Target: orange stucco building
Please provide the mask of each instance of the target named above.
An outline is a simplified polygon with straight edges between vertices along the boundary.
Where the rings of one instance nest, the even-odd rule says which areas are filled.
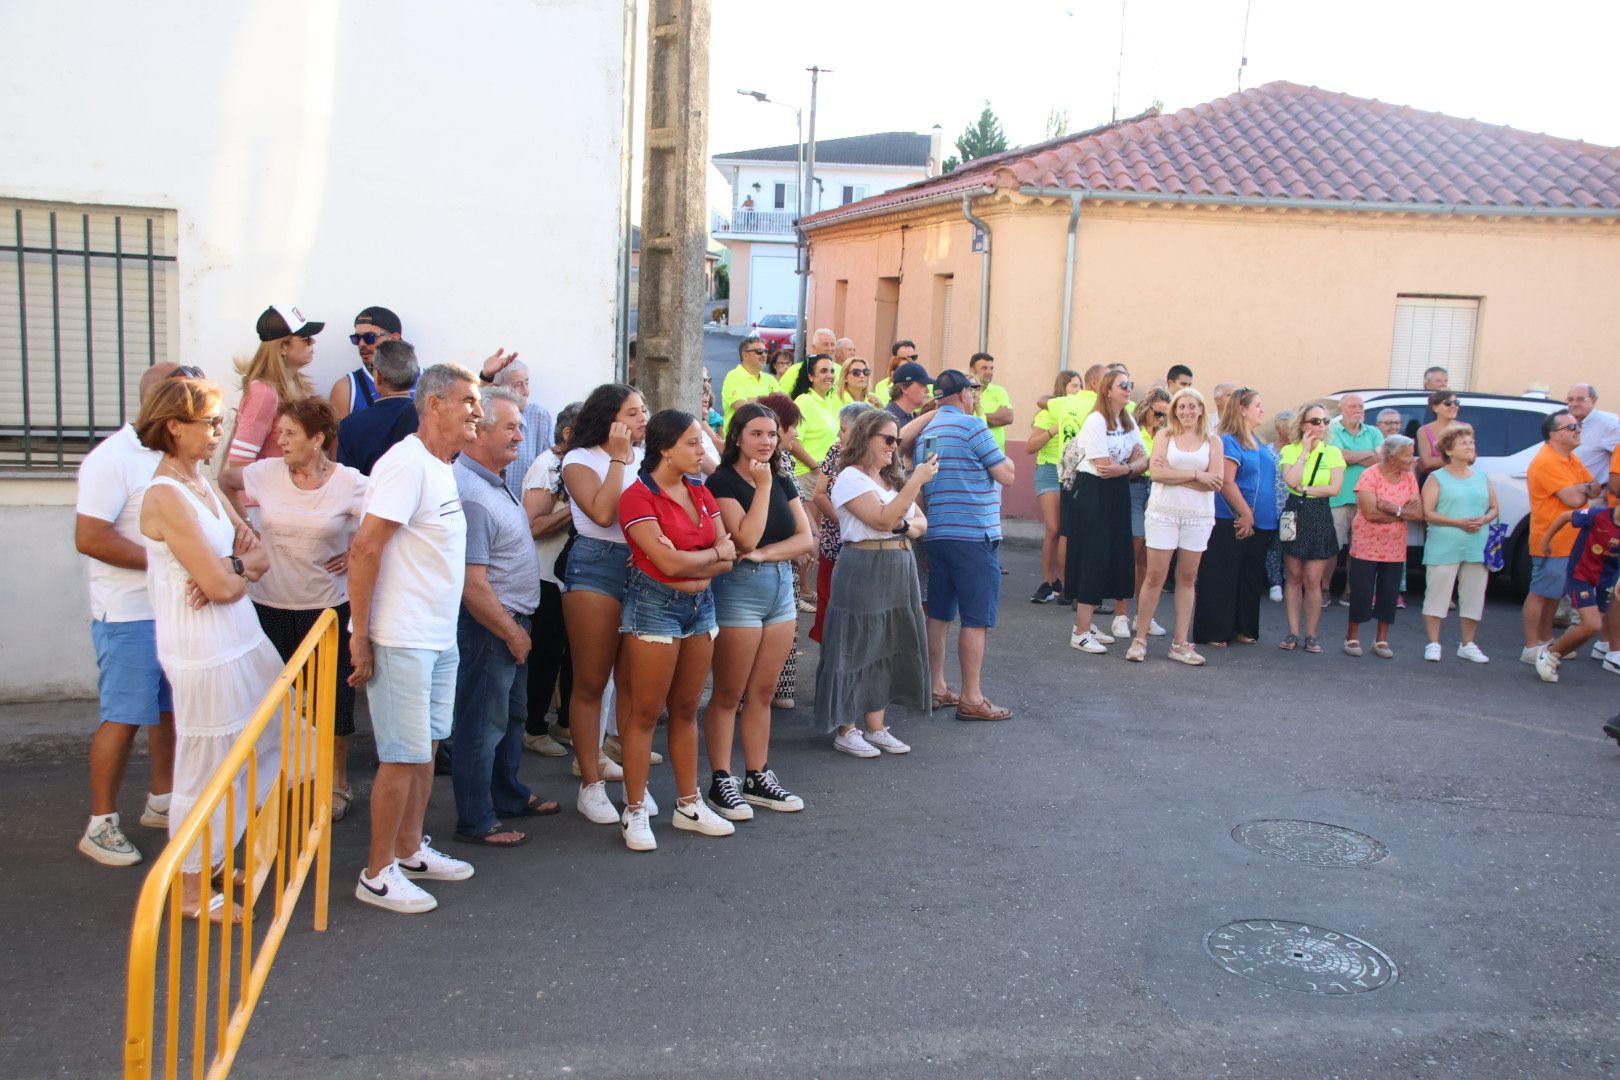
[[[1517,394],[1538,386],[1560,396],[1573,381],[1612,382],[1620,321],[1620,151],[1281,83],[1275,83],[1170,115],[1153,114],[970,163],[958,171],[805,219],[812,246],[814,297],[809,322],[851,337],[881,363],[894,337],[912,338],[931,370],[960,366],[979,348],[994,354],[1017,416],[1008,436],[1021,476],[1006,505],[1015,514],[1032,510],[1032,460],[1018,452],[1041,394],[1049,393],[1058,370],[1121,361],[1145,387],[1179,362],[1191,366],[1201,389],[1228,382],[1260,388],[1272,410],[1341,388],[1416,386],[1430,363],[1448,367],[1453,388]]]

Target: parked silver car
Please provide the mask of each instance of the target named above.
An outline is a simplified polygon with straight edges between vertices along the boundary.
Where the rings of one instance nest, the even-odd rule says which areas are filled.
[[[1527,590],[1530,574],[1529,530],[1529,503],[1526,478],[1529,465],[1543,444],[1540,428],[1543,418],[1566,407],[1562,402],[1540,397],[1521,397],[1457,391],[1460,407],[1458,420],[1473,426],[1478,457],[1476,467],[1486,473],[1496,491],[1502,523],[1508,527],[1505,573],[1517,591]],[[1372,424],[1383,410],[1392,408],[1403,414],[1403,432],[1409,435],[1434,418],[1428,407],[1428,391],[1407,389],[1357,389],[1340,391],[1328,396],[1335,401],[1352,392],[1362,398],[1366,407],[1366,422]],[[1421,550],[1424,535],[1420,525],[1409,529],[1409,545]]]

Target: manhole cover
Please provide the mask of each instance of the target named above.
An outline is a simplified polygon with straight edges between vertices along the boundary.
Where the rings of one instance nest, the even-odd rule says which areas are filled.
[[[1233,839],[1251,850],[1269,856],[1325,867],[1362,867],[1378,862],[1388,855],[1388,849],[1374,838],[1347,828],[1316,822],[1289,820],[1259,820],[1238,825],[1232,832]]]
[[[1350,994],[1376,990],[1396,980],[1398,972],[1393,960],[1375,946],[1354,936],[1301,923],[1266,920],[1245,920],[1221,926],[1206,936],[1205,947],[1210,956],[1228,972],[1291,991],[1331,995]]]

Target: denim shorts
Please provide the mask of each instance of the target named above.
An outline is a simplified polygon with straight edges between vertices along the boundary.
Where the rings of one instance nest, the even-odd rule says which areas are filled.
[[[1058,466],[1055,462],[1047,464],[1037,464],[1034,477],[1034,483],[1037,496],[1049,493],[1057,493],[1061,491]]]
[[[1569,556],[1558,556],[1544,557],[1536,556],[1531,559],[1532,574],[1529,590],[1531,594],[1547,599],[1559,599],[1564,596],[1569,563]]]
[[[101,721],[137,726],[157,725],[160,713],[173,712],[172,692],[157,658],[154,620],[115,622],[94,619],[91,629],[97,664]]]
[[[962,628],[990,628],[996,626],[1001,582],[999,567],[999,540],[925,540],[930,572],[926,585],[927,617],[947,623],[956,620],[959,612]]]
[[[1145,538],[1145,512],[1152,486],[1151,480],[1139,476],[1130,478],[1130,494],[1131,498],[1130,517],[1131,534],[1134,539]]]
[[[564,592],[584,591],[602,594],[623,602],[629,564],[629,548],[627,543],[612,542],[591,537],[577,536],[568,551],[564,580]]]
[[[425,764],[433,761],[432,741],[448,739],[452,731],[459,653],[455,644],[443,650],[394,647],[373,644],[373,677],[367,684],[367,694],[378,761],[383,763]]]
[[[791,564],[786,561],[757,563],[739,560],[732,571],[714,578],[711,583],[716,618],[719,626],[757,628],[794,620],[797,616]]]
[[[672,588],[633,568],[624,594],[620,632],[651,643],[668,644],[680,639],[706,634],[712,638],[717,633],[714,598],[710,589],[697,593],[686,593]]]

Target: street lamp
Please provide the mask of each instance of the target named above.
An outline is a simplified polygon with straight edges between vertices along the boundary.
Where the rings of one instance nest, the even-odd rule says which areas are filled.
[[[782,107],[794,112],[798,131],[796,171],[796,191],[802,199],[804,159],[803,123],[802,110],[798,107],[772,99],[762,91],[737,89],[739,95],[751,97],[758,102]]]
[[[754,98],[758,102],[776,105],[794,111],[798,126],[798,155],[796,165],[796,191],[800,204],[800,218],[809,216],[811,209],[806,173],[806,159],[812,172],[814,167],[814,137],[816,94],[816,76],[822,69],[812,68],[810,138],[808,145],[804,139],[803,113],[799,108],[770,98],[763,91],[738,89],[737,94]],[[806,354],[807,333],[806,318],[808,273],[808,246],[803,231],[795,225],[796,261],[799,283],[795,359],[802,363]]]

